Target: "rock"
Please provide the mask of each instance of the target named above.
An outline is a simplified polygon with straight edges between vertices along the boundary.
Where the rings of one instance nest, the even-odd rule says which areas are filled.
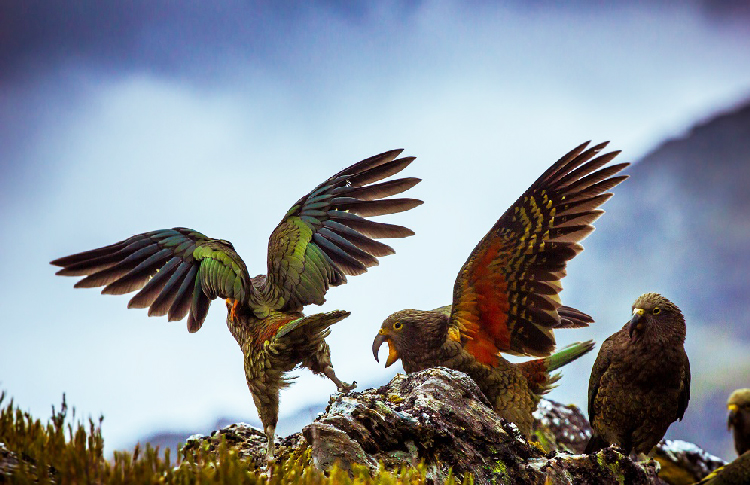
[[[19,465],[19,461],[15,453],[14,453],[7,448],[4,443],[0,442],[0,482],[3,482],[3,477],[10,476],[18,469]]]
[[[581,411],[574,405],[564,405],[548,400],[542,399],[536,412],[532,440],[536,441],[547,451],[563,451],[575,454],[582,453],[592,432],[590,425]],[[694,483],[724,464],[723,460],[708,453],[694,444],[678,440],[662,440],[651,453],[654,459],[660,464],[659,478],[670,485],[686,485]]]
[[[199,447],[205,447],[210,451],[215,451],[223,439],[243,458],[253,463],[258,467],[265,466],[266,447],[267,439],[263,431],[241,422],[233,424],[212,432],[210,436],[196,435],[190,436],[181,450],[183,457],[194,453]],[[309,446],[300,433],[296,433],[284,438],[276,438],[276,458],[283,459],[292,457]]]
[[[693,444],[679,440],[662,440],[653,451],[654,459],[661,464],[660,478],[671,485],[683,485],[692,484],[701,479],[716,469],[725,464],[723,460],[710,454]]]
[[[700,481],[695,485],[747,485],[750,481],[750,451],[747,451],[738,457],[733,461],[719,468]]]
[[[4,442],[0,442],[0,483],[27,483],[31,482],[36,483],[41,482],[54,484],[58,482],[55,468],[48,466],[42,469],[46,471],[45,477],[41,477],[36,462],[29,456],[25,453],[16,453],[10,450]]]
[[[547,451],[564,451],[574,454],[582,454],[593,432],[589,422],[576,405],[563,405],[550,400],[542,399],[534,414],[535,420],[533,427],[533,433],[532,440],[536,441]]]
[[[277,458],[306,456],[318,468],[326,470],[336,463],[346,470],[358,465],[375,472],[381,462],[386,469],[397,470],[403,465],[424,464],[429,483],[443,483],[451,472],[460,479],[471,472],[475,478],[475,483],[586,484],[662,484],[657,475],[659,465],[652,460],[638,464],[612,446],[590,456],[578,454],[591,434],[588,423],[576,406],[565,406],[544,400],[538,410],[534,438],[543,437],[545,443],[529,443],[523,439],[515,426],[496,415],[475,383],[466,374],[443,368],[436,368],[409,375],[398,375],[383,387],[333,396],[325,412],[300,432],[277,442]],[[211,437],[191,439],[184,452],[196,446],[216,447],[222,436],[243,455],[262,465],[265,437],[262,432],[246,425],[233,425],[213,433]]]
[[[366,453],[358,442],[350,438],[348,434],[329,424],[316,422],[304,427],[303,434],[307,442],[311,444],[311,461],[319,470],[327,470],[337,463],[345,470],[351,470],[351,465],[356,463],[367,466],[372,473],[378,469],[378,463]]]

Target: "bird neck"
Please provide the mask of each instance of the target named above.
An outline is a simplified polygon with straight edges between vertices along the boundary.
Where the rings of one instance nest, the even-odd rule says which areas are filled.
[[[418,352],[414,352],[406,358],[402,357],[404,370],[408,373],[417,372],[426,369],[441,366],[450,368],[464,372],[466,357],[459,342],[447,339],[440,347],[427,348],[423,351]]]

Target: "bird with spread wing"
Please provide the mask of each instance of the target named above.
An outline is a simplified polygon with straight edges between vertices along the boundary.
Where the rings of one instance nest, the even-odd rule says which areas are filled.
[[[194,230],[178,227],[139,234],[111,245],[53,260],[51,264],[63,267],[56,274],[70,276],[86,276],[74,285],[81,288],[104,286],[102,293],[118,295],[140,290],[129,301],[128,308],[149,308],[148,316],[168,316],[169,321],[187,318],[188,332],[196,332],[201,328],[213,298],[225,298],[228,312],[226,324],[243,352],[246,379],[268,440],[267,459],[273,459],[275,430],[278,418],[279,391],[291,383],[284,375],[298,364],[331,379],[342,392],[355,387],[341,381],[334,372],[325,338],[330,332],[330,326],[347,317],[350,312],[336,311],[306,316],[301,311],[308,304],[323,305],[328,288],[346,283],[346,276],[364,273],[368,267],[379,264],[377,258],[395,253],[391,247],[373,239],[382,238],[399,238],[413,235],[413,231],[402,226],[372,221],[365,217],[407,211],[423,203],[419,199],[387,197],[412,189],[421,179],[410,177],[380,181],[402,171],[413,161],[414,157],[397,158],[403,150],[392,150],[366,159],[343,170],[326,180],[292,206],[270,236],[267,257],[267,274],[251,278],[245,264],[228,241],[210,238]]]
[[[389,348],[386,368],[400,358],[407,374],[432,367],[443,366],[464,372],[474,379],[500,416],[514,422],[525,436],[530,436],[533,420],[532,414],[541,397],[559,377],[550,373],[593,349],[593,342],[576,343],[554,354],[554,329],[586,326],[594,321],[590,316],[561,304],[558,294],[561,290],[561,279],[566,275],[566,262],[583,250],[579,242],[593,231],[592,223],[604,213],[598,207],[613,195],[608,191],[626,179],[627,175],[617,175],[628,163],[606,166],[620,151],[595,157],[608,143],[603,143],[587,149],[588,143],[584,143],[567,154],[542,174],[500,218],[485,237],[477,245],[460,271],[455,282],[452,305],[430,311],[402,310],[390,315],[383,323],[371,347],[377,361],[379,347],[387,341]],[[515,355],[543,357],[521,363],[512,363],[501,356],[501,352]]]

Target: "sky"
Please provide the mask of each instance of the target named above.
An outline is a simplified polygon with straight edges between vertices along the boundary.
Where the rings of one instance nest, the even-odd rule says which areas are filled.
[[[471,2],[426,0],[419,2],[226,2],[219,4],[132,1],[120,3],[42,1],[4,2],[0,8],[0,304],[0,387],[37,417],[46,417],[64,392],[80,417],[104,415],[104,440],[109,451],[131,446],[137,438],[157,429],[206,429],[220,416],[237,416],[250,423],[259,422],[244,380],[241,353],[226,329],[224,303],[215,303],[200,333],[188,334],[184,323],[146,317],[146,311],[126,309],[128,297],[101,296],[97,290],[73,290],[74,279],[56,277],[48,261],[162,227],[186,226],[233,242],[252,274],[264,273],[267,237],[293,202],[338,170],[368,156],[398,147],[418,159],[402,173],[424,181],[406,194],[426,202],[410,212],[379,218],[415,229],[416,237],[389,242],[397,251],[368,272],[329,292],[324,307],[307,307],[307,313],[345,308],[353,314],[335,326],[328,340],[338,377],[370,386],[384,384],[401,366],[385,369],[373,359],[369,348],[383,318],[401,308],[431,309],[450,302],[454,277],[474,246],[509,205],[557,158],[584,140],[611,140],[611,148],[624,150],[618,161],[635,161],[666,138],[683,134],[691,125],[750,98],[748,10],[731,2],[684,2],[654,7],[648,2],[621,2],[605,8],[597,2]],[[288,435],[306,423],[284,423],[285,417],[329,398],[334,384],[302,370],[295,385],[281,394],[279,433]],[[585,406],[589,367],[572,364],[550,398]],[[563,303],[574,307],[586,298],[579,292],[596,276],[574,272],[576,260],[563,283]],[[559,342],[593,338],[589,329],[570,331]],[[596,322],[618,330],[630,311],[623,307],[623,322]],[[596,245],[596,232],[583,245]]]

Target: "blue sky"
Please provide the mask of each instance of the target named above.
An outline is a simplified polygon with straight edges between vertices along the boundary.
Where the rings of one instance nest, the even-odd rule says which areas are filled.
[[[494,4],[445,0],[415,2],[321,2],[301,7],[288,2],[163,3],[23,2],[0,6],[0,235],[2,274],[0,281],[0,385],[23,407],[43,418],[64,391],[81,416],[105,414],[104,433],[109,450],[131,445],[136,438],[156,428],[205,429],[220,414],[258,421],[244,381],[241,353],[225,328],[223,304],[215,304],[201,332],[190,336],[183,324],[126,309],[127,297],[103,297],[95,290],[73,290],[74,279],[55,277],[48,260],[111,243],[139,232],[182,225],[232,241],[253,275],[265,271],[266,238],[292,203],[331,174],[360,159],[395,147],[419,158],[403,174],[425,179],[407,195],[425,200],[424,206],[386,219],[415,229],[417,236],[392,242],[397,254],[330,293],[322,310],[347,309],[353,315],[335,326],[329,341],[339,377],[369,385],[385,383],[397,369],[384,369],[371,358],[369,346],[384,317],[399,308],[433,308],[449,302],[455,275],[472,248],[500,215],[549,164],[583,140],[612,140],[611,148],[624,150],[618,161],[635,161],[665,138],[681,134],[693,124],[750,97],[750,36],[742,7],[718,9],[703,1],[656,7],[636,2],[605,8],[595,2]],[[284,425],[284,417],[312,403],[326,401],[334,386],[304,370],[294,386],[282,394],[280,432],[293,432],[303,423]],[[582,405],[592,359],[569,367],[551,398]],[[559,343],[609,335],[624,323],[636,294],[621,295],[622,322],[596,321],[597,329],[560,332]],[[594,276],[574,271],[585,252],[571,265],[562,300],[574,308]],[[596,232],[583,245],[596,245]]]

